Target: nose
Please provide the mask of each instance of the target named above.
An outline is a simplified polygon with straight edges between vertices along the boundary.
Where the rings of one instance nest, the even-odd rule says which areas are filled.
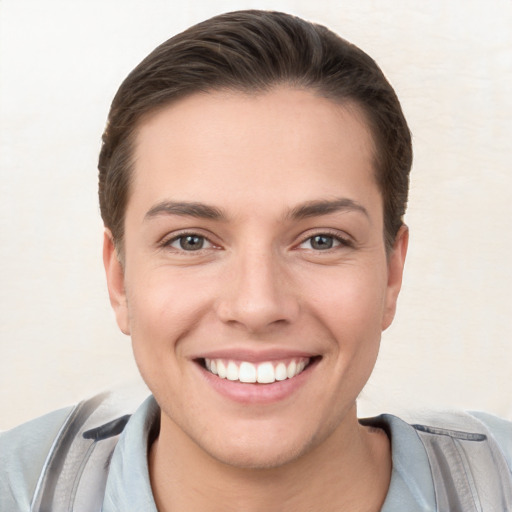
[[[248,251],[234,258],[217,303],[217,314],[221,321],[227,324],[242,328],[251,333],[263,333],[276,327],[293,323],[298,315],[300,306],[289,273],[281,259],[270,251]]]

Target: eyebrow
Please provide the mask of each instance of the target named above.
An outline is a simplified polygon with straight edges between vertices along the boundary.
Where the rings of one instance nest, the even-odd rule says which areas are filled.
[[[161,215],[170,215],[187,216],[204,219],[217,220],[226,220],[226,216],[221,209],[203,203],[195,202],[186,202],[162,201],[151,208],[145,215],[145,219],[147,219]]]
[[[307,202],[294,208],[288,213],[287,217],[297,220],[340,212],[348,212],[353,211],[362,213],[369,218],[369,214],[366,208],[354,200],[347,198],[340,198],[332,200],[317,200]]]
[[[162,215],[170,215],[187,216],[196,218],[223,221],[227,220],[227,216],[220,208],[203,203],[197,202],[175,201],[162,201],[151,208],[145,215],[145,219],[151,218]],[[319,200],[309,201],[293,208],[284,217],[288,219],[299,220],[312,217],[326,215],[333,213],[354,211],[362,213],[369,218],[367,209],[357,202],[348,198],[340,198],[332,200]]]

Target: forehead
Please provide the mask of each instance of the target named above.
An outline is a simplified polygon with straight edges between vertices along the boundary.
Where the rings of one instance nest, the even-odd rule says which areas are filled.
[[[308,91],[281,87],[265,93],[254,94],[226,91],[196,94],[165,107],[141,121],[135,141],[135,165],[129,204],[135,198],[146,203],[169,199],[169,195],[180,200],[218,202],[233,201],[235,195],[246,203],[252,198],[257,203],[265,194],[268,200],[293,208],[293,202],[344,195],[363,196],[375,192],[373,139],[361,112],[353,103],[339,104]]]

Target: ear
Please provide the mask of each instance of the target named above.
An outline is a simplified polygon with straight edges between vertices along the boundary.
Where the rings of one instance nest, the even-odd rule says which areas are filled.
[[[110,301],[115,314],[117,323],[121,331],[126,335],[130,334],[128,309],[124,281],[124,269],[114,244],[113,238],[110,230],[106,228],[104,233],[103,252],[103,261],[106,274],[107,283]]]
[[[403,273],[409,238],[409,231],[407,226],[403,225],[398,232],[392,249],[388,257],[388,280],[385,307],[382,324],[382,330],[387,329],[391,324],[395,315],[398,296],[401,288]]]

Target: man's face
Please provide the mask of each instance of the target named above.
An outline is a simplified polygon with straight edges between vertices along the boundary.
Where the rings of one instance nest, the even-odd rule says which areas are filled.
[[[191,96],[155,113],[141,124],[136,140],[134,177],[126,213],[124,270],[117,261],[108,235],[105,244],[105,257],[111,297],[122,331],[131,334],[136,361],[145,380],[162,408],[161,437],[170,432],[215,458],[236,466],[266,467],[284,464],[319,446],[335,432],[352,432],[356,425],[355,400],[370,375],[376,359],[382,330],[391,322],[400,285],[407,236],[403,230],[388,259],[384,247],[382,199],[374,177],[372,139],[356,107],[344,107],[306,91],[280,88],[261,95],[221,92]]]

